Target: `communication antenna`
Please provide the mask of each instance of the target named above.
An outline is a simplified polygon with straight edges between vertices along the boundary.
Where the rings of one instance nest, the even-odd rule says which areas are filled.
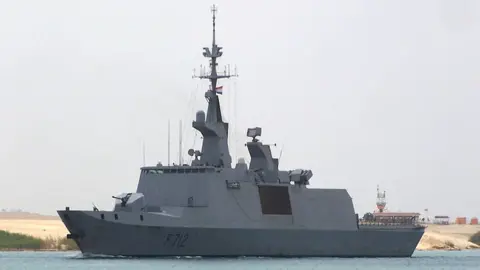
[[[284,145],[283,143],[279,154],[278,162],[279,160],[279,163],[282,156],[283,152]]]
[[[180,120],[179,123],[179,165],[182,165],[183,164],[182,155],[182,120]]]
[[[216,43],[216,29],[215,24],[216,18],[217,8],[214,4],[211,9],[212,15],[212,39],[211,48],[203,47],[203,56],[209,59],[209,69],[207,72],[204,67],[200,65],[200,70],[199,75],[193,75],[193,78],[205,79],[209,81],[209,88],[205,93],[205,97],[208,103],[208,107],[205,122],[215,124],[206,128],[206,133],[210,130],[219,134],[225,132],[227,136],[229,131],[225,125],[220,124],[227,124],[223,121],[219,95],[223,95],[223,85],[218,84],[219,80],[239,76],[235,73],[230,73],[231,71],[228,66],[225,67],[223,72],[217,71],[218,61],[223,54],[222,47]],[[208,141],[204,139],[202,146],[203,154],[202,163],[207,163],[221,167],[231,167],[231,156],[227,137],[220,137],[213,135],[213,136],[219,138],[218,145],[209,145]],[[193,127],[198,130],[202,130],[199,123]]]
[[[143,142],[142,145],[143,159],[143,166],[147,165],[146,164],[146,159],[145,142]]]
[[[170,165],[170,120],[168,120],[168,129],[167,127],[168,131],[167,130],[168,134],[168,151],[167,149],[168,153],[167,151],[168,158],[167,156],[167,163],[169,167]]]
[[[237,83],[238,82],[234,81],[233,93],[234,97],[233,96],[234,101],[233,108],[233,119],[234,117],[233,124],[234,132],[232,132],[234,139],[234,150],[235,160],[237,160],[238,156],[238,145],[237,128]]]

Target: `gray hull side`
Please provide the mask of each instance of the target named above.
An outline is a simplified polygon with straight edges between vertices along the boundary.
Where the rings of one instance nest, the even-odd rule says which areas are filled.
[[[289,229],[252,229],[171,227],[136,225],[128,225],[96,219],[79,211],[69,211],[69,221],[63,220],[69,230],[72,234],[83,235],[76,241],[82,252],[86,254],[118,255],[139,257],[144,256],[264,256],[301,257],[305,256],[318,257],[410,257],[414,251],[423,233],[423,229],[419,230],[408,229],[380,230],[336,231]],[[59,211],[61,218],[63,211]]]

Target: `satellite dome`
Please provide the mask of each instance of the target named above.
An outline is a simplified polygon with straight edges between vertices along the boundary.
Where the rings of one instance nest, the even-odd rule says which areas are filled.
[[[196,116],[196,122],[201,122],[201,123],[205,122],[205,112],[201,110],[199,111],[197,111]]]

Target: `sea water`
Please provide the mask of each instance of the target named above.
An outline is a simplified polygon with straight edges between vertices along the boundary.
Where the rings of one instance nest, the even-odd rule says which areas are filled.
[[[0,270],[41,269],[76,269],[80,270],[95,269],[130,270],[157,269],[172,269],[181,270],[186,269],[237,270],[292,269],[327,269],[331,270],[342,269],[431,269],[480,269],[480,251],[470,250],[468,251],[416,251],[412,258],[354,258],[350,259],[338,258],[290,258],[286,259],[274,258],[221,258],[215,259],[205,258],[151,258],[147,259],[129,258],[86,258],[78,252],[0,252]]]

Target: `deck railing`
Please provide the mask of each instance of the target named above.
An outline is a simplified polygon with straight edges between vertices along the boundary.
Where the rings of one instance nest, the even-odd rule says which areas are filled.
[[[419,222],[385,222],[367,221],[359,220],[358,224],[361,226],[385,226],[400,227],[404,226],[413,227],[426,227],[426,225]]]

